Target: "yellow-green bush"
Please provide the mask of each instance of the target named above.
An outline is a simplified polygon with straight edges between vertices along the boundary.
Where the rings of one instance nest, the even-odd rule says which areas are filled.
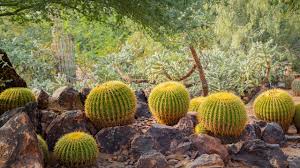
[[[294,80],[293,81],[291,85],[292,90],[295,96],[300,96],[300,79],[298,78],[297,78]]]
[[[254,110],[256,117],[263,120],[272,122],[276,122],[280,124],[284,130],[287,130],[293,120],[293,119],[295,112],[295,106],[291,96],[286,92],[282,90],[278,89],[272,89],[267,91],[266,91],[261,94],[255,99],[254,104]]]
[[[85,112],[88,118],[99,128],[116,126],[121,125],[125,125],[131,123],[134,118],[134,116],[136,109],[136,98],[134,93],[132,89],[131,89],[125,84],[119,81],[109,81],[98,86],[91,91],[87,98],[85,102]]]
[[[189,104],[189,94],[185,86],[178,82],[171,82],[173,81],[169,82],[162,83],[156,86],[150,93],[148,103],[149,101],[149,108],[151,112],[155,118],[158,122],[163,124],[170,125],[176,124],[180,119],[181,118],[185,116],[188,110]]]
[[[198,112],[198,110],[200,106],[203,102],[205,99],[205,97],[200,97],[202,96],[194,98],[190,101],[189,107],[189,111],[194,111]]]

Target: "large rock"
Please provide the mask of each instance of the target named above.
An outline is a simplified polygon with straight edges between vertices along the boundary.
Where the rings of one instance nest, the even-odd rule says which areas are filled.
[[[157,146],[156,142],[151,136],[147,135],[145,135],[135,136],[131,143],[131,151],[132,155],[136,158],[138,158],[142,155],[151,151],[157,148]]]
[[[140,157],[137,163],[137,168],[169,168],[168,163],[164,155],[163,156],[160,152],[152,151],[150,152],[145,154]]]
[[[62,112],[66,110],[83,110],[83,103],[81,102],[80,93],[71,87],[63,86],[65,87],[60,87],[60,88],[56,90],[50,98],[49,105],[49,109],[56,111]]]
[[[52,150],[57,140],[62,136],[67,133],[69,133],[75,131],[83,131],[91,134],[94,135],[96,134],[96,130],[92,124],[85,115],[82,111],[68,111],[64,113],[55,118],[49,125],[46,130],[46,140],[48,143],[49,149]]]
[[[300,164],[300,157],[298,156],[289,156],[288,159],[289,168],[299,168]]]
[[[250,167],[259,167],[270,168],[274,167],[279,168],[286,168],[288,165],[287,161],[287,157],[280,148],[278,144],[268,144],[261,140],[257,139],[253,140],[247,141],[242,144],[241,148],[236,148],[240,150],[232,151],[230,151],[232,160],[240,162]]]
[[[80,99],[82,103],[83,104],[84,104],[87,97],[91,90],[91,88],[82,88],[79,93],[80,95]]]
[[[134,92],[136,93],[135,94],[138,102],[142,102],[147,103],[148,101],[144,91],[142,90],[138,90]]]
[[[100,146],[100,151],[106,153],[110,153],[110,154],[114,153],[118,151],[122,148],[127,148],[129,147],[134,136],[138,133],[135,129],[130,126],[129,126],[125,125],[127,126],[123,126],[111,127],[105,128],[99,131],[95,136],[96,140]]]
[[[216,154],[210,154],[212,155],[204,154],[197,158],[192,162],[187,165],[186,168],[221,168],[225,167],[224,163],[220,156]]]
[[[143,102],[137,102],[137,106],[135,116],[135,118],[139,118],[142,117],[146,118],[150,118],[152,115],[149,110],[148,105],[147,103]]]
[[[256,124],[247,124],[245,128],[240,137],[241,140],[246,141],[252,140],[255,139],[260,139],[261,137],[261,131],[260,127]]]
[[[43,168],[43,156],[38,146],[38,142],[36,134],[28,116],[22,112],[17,114],[16,114],[9,119],[0,129],[0,167],[6,167],[19,168],[23,167],[38,168]]]
[[[0,48],[0,75],[1,73],[0,82],[0,93],[6,89],[8,88],[15,87],[27,87],[27,85],[25,81],[17,74],[6,53],[2,50]]]
[[[58,114],[52,111],[44,110],[42,110],[41,113],[41,120],[40,122],[42,131],[41,132],[41,133],[45,138],[46,134],[46,130],[47,128],[54,119],[58,116],[59,116]]]
[[[33,89],[33,91],[37,100],[38,104],[38,108],[41,109],[47,109],[48,107],[49,101],[49,97],[48,93],[43,90],[39,89]]]
[[[263,140],[267,143],[273,144],[277,144],[281,145],[285,144],[286,141],[284,132],[280,125],[276,123],[272,122],[273,123],[268,123],[264,129],[262,133],[262,140]]]
[[[193,120],[190,116],[186,116],[182,118],[181,118],[178,123],[173,127],[177,128],[177,129],[182,132],[187,136],[188,136],[194,133],[194,128],[195,126]]]

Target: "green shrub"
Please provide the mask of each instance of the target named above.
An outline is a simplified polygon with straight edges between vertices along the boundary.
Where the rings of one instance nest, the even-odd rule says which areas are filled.
[[[293,81],[291,85],[292,90],[295,96],[300,96],[300,79],[299,78],[294,80]]]
[[[82,132],[73,132],[65,135],[58,140],[56,144],[54,149],[54,153],[55,157],[59,160],[60,163],[69,167],[87,167],[92,165],[95,164],[97,157],[99,152],[97,144],[94,138],[90,135],[86,133]]]
[[[180,119],[181,118],[185,116],[188,110],[189,102],[189,94],[185,86],[178,82],[171,82],[173,81],[169,82],[162,83],[156,86],[151,92],[149,96],[149,108],[151,112],[155,118],[158,122],[163,124],[170,125],[176,124]]]
[[[189,111],[193,111],[198,112],[198,110],[201,104],[202,104],[205,99],[205,97],[200,97],[202,96],[194,98],[190,101],[189,107]]]
[[[45,140],[39,135],[37,135],[38,142],[39,144],[39,148],[42,152],[44,157],[44,161],[45,163],[48,162],[49,158],[49,153],[48,146]]]
[[[136,98],[134,93],[132,89],[131,89],[125,84],[121,82],[117,81],[109,81],[98,86],[93,89],[88,96],[85,102],[85,112],[88,118],[99,128],[109,127],[128,124],[132,122],[134,118],[134,116],[136,109]]]
[[[205,100],[200,107],[199,112],[197,117],[199,121],[205,128],[207,130],[211,132],[216,135],[229,136],[239,136],[242,132],[244,130],[247,119],[246,109],[243,103],[240,98],[235,95],[231,93],[225,92],[218,92],[220,93],[215,93],[208,96]]]
[[[295,111],[295,106],[291,96],[286,92],[282,90],[278,89],[273,89],[266,91],[259,95],[254,102],[254,110],[256,117],[263,120],[272,122],[276,122],[280,124],[284,130],[287,130],[293,120],[294,115]]]

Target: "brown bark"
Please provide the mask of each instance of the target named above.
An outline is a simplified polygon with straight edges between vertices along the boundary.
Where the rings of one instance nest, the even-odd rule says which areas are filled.
[[[195,64],[199,72],[199,74],[200,80],[202,84],[203,96],[207,96],[208,94],[208,85],[205,75],[205,73],[202,66],[201,61],[199,58],[195,49],[191,44],[189,47],[189,48],[192,54],[192,56],[195,62]]]
[[[266,72],[266,74],[264,79],[261,84],[261,87],[263,87],[266,83],[270,81],[270,78],[271,64],[269,60],[267,63]]]

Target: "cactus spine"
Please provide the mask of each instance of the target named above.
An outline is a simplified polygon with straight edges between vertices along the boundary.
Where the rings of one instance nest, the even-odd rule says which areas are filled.
[[[246,109],[243,103],[240,98],[235,95],[231,93],[225,92],[221,92],[215,93],[207,97],[200,107],[199,112],[197,117],[199,122],[209,131],[216,135],[229,136],[239,136],[242,132],[244,130],[247,119]]]
[[[293,92],[295,96],[300,96],[300,79],[298,78],[297,78],[292,82],[291,87]]]
[[[125,84],[121,82],[117,81],[109,81],[98,86],[91,91],[87,98],[85,102],[85,112],[88,118],[99,128],[110,127],[120,125],[125,125],[131,123],[134,118],[136,107],[136,98],[134,93],[132,89],[131,89]]]
[[[54,154],[57,159],[64,165],[68,166],[69,167],[87,167],[93,165],[96,161],[99,152],[97,144],[94,138],[90,135],[86,133],[82,132],[73,132],[65,135],[58,140],[55,146],[54,150]]]
[[[0,114],[4,113],[4,112],[15,108],[24,106],[25,105],[30,102],[35,102],[36,100],[34,95],[29,88],[23,88],[17,87],[15,88],[10,88],[3,91],[0,95]]]
[[[190,101],[189,107],[189,111],[193,111],[198,112],[198,110],[201,104],[202,104],[205,99],[205,97],[200,97],[202,96],[194,98]]]
[[[258,96],[254,102],[254,110],[256,117],[263,120],[272,122],[276,122],[280,124],[284,130],[287,130],[293,119],[295,112],[295,106],[293,101],[290,95],[286,92],[282,90],[278,89],[272,89],[262,93],[262,94]]]
[[[159,123],[170,125],[176,124],[179,120],[181,118],[186,115],[187,111],[188,111],[189,101],[189,94],[185,86],[178,82],[166,82],[158,85],[154,88],[150,94],[148,102],[149,102],[149,108],[151,112],[155,118]]]

